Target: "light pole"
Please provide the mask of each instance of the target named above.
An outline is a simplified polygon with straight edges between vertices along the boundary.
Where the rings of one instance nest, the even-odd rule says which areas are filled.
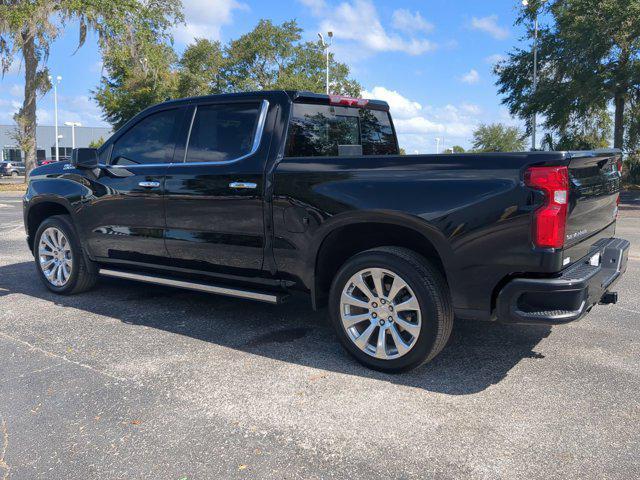
[[[83,125],[79,122],[65,122],[64,124],[71,127],[72,133],[72,149],[75,149],[75,127],[80,127]]]
[[[333,32],[329,31],[327,34],[329,39],[329,43],[326,43],[322,34],[323,33],[318,33],[319,38],[322,46],[325,50],[326,56],[326,93],[328,96],[330,92],[329,87],[329,49],[332,43]]]
[[[435,138],[436,142],[436,154],[439,154],[439,150],[440,140],[442,140],[438,137]]]
[[[533,93],[537,92],[538,76],[538,29],[538,7],[536,3],[535,7],[534,18],[534,33],[533,54],[534,58],[533,69]],[[537,116],[535,110],[532,116],[532,150],[536,151]],[[529,0],[522,0],[522,4],[525,8],[529,6]],[[547,0],[541,0],[542,4]]]
[[[59,143],[58,122],[58,116],[57,93],[57,85],[61,82],[62,78],[61,76],[56,76],[56,81],[54,84],[52,78],[53,77],[49,76],[49,81],[53,83],[54,91],[54,112],[55,134],[55,154],[56,162],[59,161]]]

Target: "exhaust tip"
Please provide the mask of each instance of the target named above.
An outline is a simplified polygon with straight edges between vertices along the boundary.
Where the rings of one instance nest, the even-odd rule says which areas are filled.
[[[606,292],[602,297],[599,303],[602,305],[613,304],[617,303],[618,299],[618,293],[616,292]]]

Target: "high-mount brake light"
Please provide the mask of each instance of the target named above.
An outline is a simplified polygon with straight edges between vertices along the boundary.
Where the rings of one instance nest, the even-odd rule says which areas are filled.
[[[545,204],[535,211],[532,228],[532,239],[535,246],[539,248],[562,248],[564,244],[568,206],[569,182],[568,167],[564,166],[558,167],[530,167],[525,173],[525,185],[545,193]]]
[[[333,105],[348,106],[352,107],[354,106],[361,107],[365,107],[370,101],[366,99],[353,98],[339,95],[329,95],[330,104]]]

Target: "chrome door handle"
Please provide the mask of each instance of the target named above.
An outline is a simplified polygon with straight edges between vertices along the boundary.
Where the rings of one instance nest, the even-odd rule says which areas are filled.
[[[233,182],[229,184],[229,187],[235,189],[254,189],[258,188],[256,183],[246,182]]]
[[[138,183],[139,186],[145,188],[156,188],[160,187],[160,182],[154,181],[142,181]]]

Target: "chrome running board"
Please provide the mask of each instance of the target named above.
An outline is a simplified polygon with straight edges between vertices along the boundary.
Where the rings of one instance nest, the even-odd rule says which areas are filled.
[[[99,269],[99,274],[109,277],[126,279],[148,283],[167,286],[203,292],[239,298],[248,299],[274,304],[281,304],[287,294],[270,293],[260,292],[213,285],[182,280],[172,279],[155,275],[135,273],[131,272],[108,269]]]

